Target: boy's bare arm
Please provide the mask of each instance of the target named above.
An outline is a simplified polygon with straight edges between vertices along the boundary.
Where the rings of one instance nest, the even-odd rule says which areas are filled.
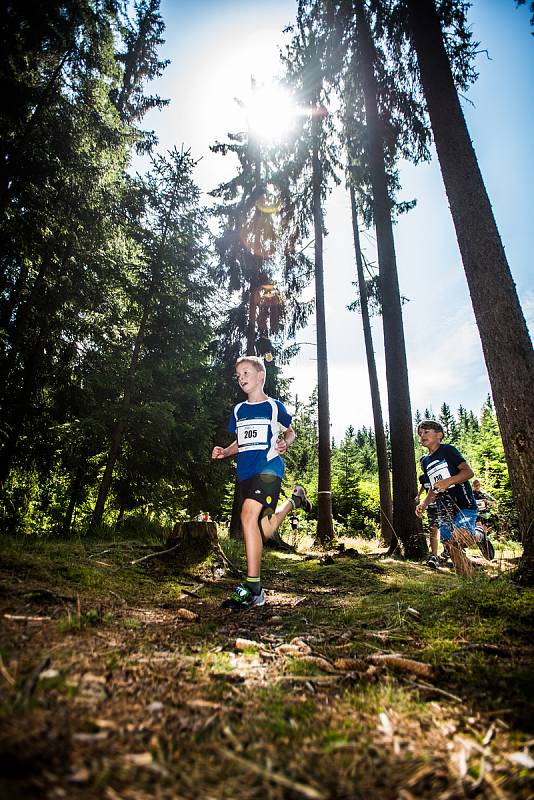
[[[436,496],[434,492],[431,489],[427,494],[423,502],[419,504],[416,508],[416,516],[421,517],[428,506],[434,501]]]
[[[280,454],[284,453],[287,449],[293,442],[295,440],[296,436],[294,429],[290,425],[285,431],[282,437],[277,440],[275,447],[276,451]]]
[[[238,454],[238,449],[237,440],[234,440],[228,447],[224,448],[219,446],[215,446],[212,451],[212,459],[223,459]]]
[[[463,461],[458,466],[459,472],[455,475],[449,478],[446,478],[436,481],[433,487],[434,490],[445,491],[453,485],[466,482],[473,477],[474,473],[472,469],[467,462]]]

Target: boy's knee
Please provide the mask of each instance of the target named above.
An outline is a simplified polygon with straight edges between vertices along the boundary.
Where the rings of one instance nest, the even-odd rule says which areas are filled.
[[[246,504],[242,507],[241,514],[241,521],[243,526],[246,526],[258,522],[259,514],[258,508],[255,506]]]

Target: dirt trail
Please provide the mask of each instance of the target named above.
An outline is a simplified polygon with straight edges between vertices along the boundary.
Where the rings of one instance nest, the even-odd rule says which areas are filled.
[[[473,661],[488,663],[498,681],[523,669],[533,655],[520,636],[513,642],[472,641],[451,630],[459,657],[449,656],[449,669],[425,661],[426,636],[416,615],[431,616],[408,605],[417,580],[429,580],[422,567],[364,560],[351,564],[347,558],[325,568],[294,557],[269,557],[267,606],[237,614],[220,611],[220,599],[231,585],[227,576],[169,574],[169,565],[146,562],[140,570],[138,598],[121,583],[124,560],[107,552],[102,586],[76,587],[64,580],[60,587],[37,578],[29,560],[17,581],[12,570],[1,572],[2,661],[0,667],[3,694],[0,742],[0,786],[6,797],[95,798],[118,800],[225,798],[382,798],[528,798],[532,790],[529,734],[511,696],[512,711],[467,680]],[[441,576],[432,600],[457,586],[454,576]],[[393,653],[400,657],[400,665],[382,660]],[[106,583],[111,572],[117,583]],[[93,553],[91,569],[98,570]]]

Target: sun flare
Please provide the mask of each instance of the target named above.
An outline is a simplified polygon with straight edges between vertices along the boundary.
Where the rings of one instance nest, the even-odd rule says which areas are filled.
[[[268,84],[253,88],[248,99],[244,104],[247,116],[249,128],[252,134],[261,139],[271,141],[284,138],[290,132],[294,125],[298,110],[290,94],[282,87],[275,84]]]

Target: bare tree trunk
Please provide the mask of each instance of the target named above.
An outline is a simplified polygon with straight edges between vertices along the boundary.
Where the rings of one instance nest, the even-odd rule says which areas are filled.
[[[328,367],[324,291],[323,246],[323,217],[321,201],[322,171],[319,156],[320,117],[317,115],[318,107],[316,103],[314,109],[315,113],[312,119],[312,163],[313,203],[315,271],[316,317],[318,388],[318,508],[317,539],[323,545],[331,543],[334,537],[332,514],[330,420],[329,407]]]
[[[524,545],[524,551],[517,577],[520,582],[530,585],[534,583],[534,416],[534,352],[507,260],[460,104],[445,47],[440,23],[433,0],[408,0],[410,26],[442,174],[454,224],[479,332],[501,433]]]
[[[80,464],[77,469],[71,487],[69,502],[65,515],[61,532],[67,535],[71,533],[72,524],[75,508],[80,498],[85,476],[85,471],[82,465]]]
[[[377,240],[384,338],[392,462],[393,496],[393,528],[403,544],[405,556],[411,559],[420,559],[426,554],[427,548],[420,521],[415,516],[414,498],[417,492],[412,420],[401,304],[391,214],[391,205],[384,159],[383,130],[377,107],[377,84],[374,72],[374,48],[363,4],[360,0],[355,5],[360,55],[360,76],[363,90],[368,134],[368,155],[373,198],[373,211]]]
[[[256,306],[257,292],[256,287],[251,280],[250,285],[249,308],[248,314],[247,335],[247,347],[246,351],[247,355],[256,355],[256,326],[257,304]]]
[[[390,546],[396,538],[392,527],[393,513],[386,440],[383,421],[379,388],[368,308],[368,299],[363,267],[358,226],[358,219],[354,189],[351,184],[350,191],[353,233],[362,321],[370,386],[378,466],[380,502],[380,516],[381,534],[385,543]]]

